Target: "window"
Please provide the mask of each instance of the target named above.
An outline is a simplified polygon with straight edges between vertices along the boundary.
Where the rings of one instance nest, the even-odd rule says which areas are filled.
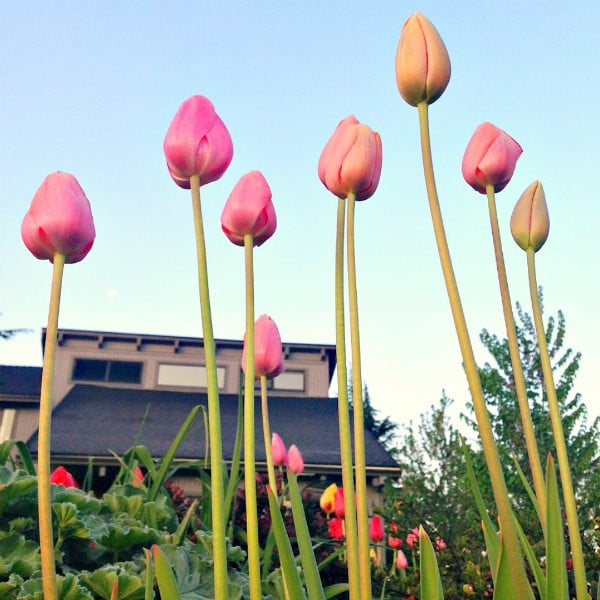
[[[159,364],[157,384],[161,386],[187,387],[196,388],[207,388],[207,376],[206,367],[202,365]],[[217,378],[218,388],[221,389],[225,386],[225,367],[217,367]]]
[[[273,379],[273,390],[304,391],[304,371],[285,371]]]
[[[72,377],[73,381],[92,381],[101,382],[130,383],[137,384],[141,383],[142,362],[118,361],[113,361],[93,359],[76,359],[74,365]]]

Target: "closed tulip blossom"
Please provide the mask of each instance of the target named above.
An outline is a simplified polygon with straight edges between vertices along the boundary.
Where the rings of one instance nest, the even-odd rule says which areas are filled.
[[[417,543],[419,540],[419,529],[415,527],[412,531],[407,534],[406,538],[406,542],[408,546],[412,549]]]
[[[287,468],[297,475],[300,474],[304,471],[304,463],[302,455],[300,451],[296,445],[292,444],[289,448],[287,454]]]
[[[75,263],[81,261],[91,249],[95,238],[95,229],[90,204],[83,190],[74,176],[63,172],[55,172],[46,177],[36,192],[21,224],[21,236],[26,246],[37,259],[53,261],[55,254],[64,254],[66,263]]]
[[[258,379],[262,376],[272,379],[285,370],[281,338],[275,321],[267,315],[263,314],[255,321],[254,328],[254,343],[255,347],[254,362],[254,368],[255,378]],[[245,372],[246,343],[244,338],[244,343],[242,355],[242,370]]]
[[[213,104],[203,95],[195,95],[184,101],[177,111],[167,131],[163,144],[168,170],[175,183],[185,189],[190,189],[190,178],[195,175],[199,176],[200,184],[206,184],[219,179],[223,174],[231,162],[233,154],[233,144],[229,133],[223,122],[216,113]]]
[[[322,151],[318,165],[318,174],[321,181],[329,191],[340,198],[346,198],[350,193],[354,193],[357,200],[364,200],[372,196],[376,190],[380,179],[382,164],[382,148],[380,136],[366,125],[362,124],[353,116],[348,116],[339,123],[336,129]]]
[[[478,126],[468,144],[463,157],[462,166],[462,174],[467,183],[480,193],[485,194],[487,185],[493,185],[495,193],[501,191],[509,182],[514,172],[518,158],[522,153],[522,148],[511,136],[491,123],[487,122]]]
[[[444,43],[436,29],[426,17],[419,13],[415,13],[407,19],[403,26],[397,50],[395,64],[396,80],[399,91],[405,101],[412,106],[416,106],[422,102],[431,104],[439,98],[447,87],[451,73],[450,59]]]
[[[79,488],[78,483],[70,472],[62,466],[58,466],[50,475],[50,483],[57,485],[61,485],[65,487],[70,487]]]
[[[271,189],[263,175],[258,171],[254,170],[241,177],[229,196],[222,212],[221,219],[222,230],[231,242],[237,245],[243,246],[245,236],[250,234],[253,238],[253,246],[259,246],[272,236],[276,229],[277,223],[275,211],[272,201]]]
[[[335,517],[328,521],[328,529],[330,537],[334,540],[340,540],[344,539],[344,526],[343,519]]]
[[[345,516],[344,493],[343,487],[338,487],[335,492],[334,497],[334,510],[336,517],[343,519]]]
[[[398,535],[398,525],[395,523],[391,523],[389,526],[388,545],[393,549],[397,549],[401,548],[403,541]]]
[[[320,497],[320,501],[319,501],[321,509],[328,515],[334,512],[335,502],[335,494],[338,487],[334,482],[328,486],[323,492]]]
[[[395,565],[397,569],[402,570],[406,570],[408,567],[408,560],[406,556],[402,550],[397,550],[396,557]]]
[[[284,443],[281,437],[277,433],[273,433],[271,440],[271,450],[273,462],[274,466],[282,466],[286,464],[287,460],[287,451]]]
[[[385,535],[384,520],[382,516],[378,514],[374,514],[370,519],[369,528],[369,537],[373,543],[381,543],[385,539]]]
[[[510,227],[513,238],[520,248],[526,251],[531,247],[536,252],[543,246],[548,237],[550,224],[548,210],[544,191],[541,182],[535,181],[527,187],[520,197],[513,210],[510,221]]]

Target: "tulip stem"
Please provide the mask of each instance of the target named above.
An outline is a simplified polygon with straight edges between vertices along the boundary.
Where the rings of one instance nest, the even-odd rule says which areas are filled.
[[[260,378],[261,392],[261,408],[263,432],[269,484],[276,498],[278,497],[278,490],[276,486],[276,481],[273,461],[271,447],[271,436],[269,419],[268,404],[267,379],[266,375],[262,374]]]
[[[247,526],[248,565],[249,575],[250,595],[252,600],[259,600],[262,596],[260,570],[260,551],[258,539],[258,523],[256,483],[254,409],[255,396],[254,377],[255,370],[254,353],[255,346],[254,339],[254,283],[253,260],[253,237],[250,233],[244,236],[245,262],[246,335],[245,343],[248,350],[245,354],[244,378],[244,457],[245,495]]]
[[[360,578],[357,539],[357,524],[354,497],[353,465],[348,396],[348,382],[345,340],[344,289],[344,240],[345,218],[345,199],[338,198],[336,242],[335,277],[336,350],[338,393],[338,413],[340,444],[340,450],[344,496],[345,525],[347,545],[347,565],[350,600],[360,600]]]
[[[543,471],[539,455],[529,404],[519,349],[504,259],[496,209],[494,185],[489,183],[486,188],[491,229],[501,298],[516,392],[532,477],[539,508],[539,515],[543,531],[546,527],[546,491]]]
[[[428,104],[422,101],[418,106],[422,156],[426,186],[433,227],[443,275],[447,291],[458,340],[480,434],[481,443],[488,468],[506,551],[512,582],[519,598],[530,598],[532,593],[526,576],[524,564],[514,523],[507,489],[482,389],[477,365],[475,359],[448,247],[435,181],[430,140],[428,114]]]
[[[226,598],[228,594],[227,562],[225,528],[226,517],[224,509],[224,493],[222,443],[219,398],[214,336],[213,332],[208,279],[207,259],[202,217],[199,176],[193,175],[190,179],[197,252],[198,276],[204,351],[206,364],[209,429],[211,488],[211,497],[214,573],[214,592],[216,598]]]
[[[356,499],[359,565],[360,569],[360,598],[371,598],[371,572],[367,496],[363,392],[362,382],[360,340],[355,251],[355,217],[356,195],[350,192],[347,199],[347,260],[349,315],[351,341],[352,367],[352,389],[354,432],[354,451],[356,490]]]
[[[535,261],[535,249],[530,245],[527,250],[528,278],[535,326],[540,354],[540,359],[556,449],[563,494],[572,557],[577,600],[585,600],[589,597],[587,591],[587,584],[583,550],[579,527],[576,501],[572,481],[565,438],[549,354],[538,291]]]
[[[56,573],[52,521],[50,472],[51,454],[51,422],[53,399],[53,386],[58,327],[62,281],[65,262],[65,255],[61,253],[55,253],[53,259],[53,269],[47,326],[45,340],[39,412],[38,447],[38,504],[40,547],[43,593],[45,600],[57,600]]]

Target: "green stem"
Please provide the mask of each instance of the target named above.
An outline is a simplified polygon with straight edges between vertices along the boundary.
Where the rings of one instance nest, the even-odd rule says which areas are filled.
[[[39,411],[38,450],[38,509],[41,564],[44,599],[49,600],[57,600],[56,573],[52,521],[50,473],[51,473],[51,421],[53,398],[53,386],[58,327],[62,281],[65,262],[65,255],[57,252],[53,258],[53,271],[44,352]]]
[[[357,525],[354,498],[353,463],[349,411],[345,339],[344,290],[344,252],[345,206],[345,199],[338,199],[336,243],[335,276],[336,349],[338,392],[338,414],[343,487],[344,493],[345,529],[347,544],[347,563],[350,600],[360,600],[360,581],[357,540]]]
[[[519,350],[505,264],[503,256],[502,246],[495,201],[494,185],[487,185],[486,188],[491,229],[503,311],[507,334],[510,357],[513,370],[514,380],[520,413],[535,493],[538,501],[540,521],[544,530],[546,525],[546,494],[544,476],[536,440],[529,406],[525,381]]]
[[[219,397],[215,345],[213,331],[208,280],[207,261],[200,196],[200,181],[198,176],[194,175],[190,179],[197,252],[198,278],[207,380],[207,384],[211,478],[211,501],[213,540],[214,578],[214,591],[217,598],[226,598],[228,593],[227,559],[225,530],[224,493],[222,446]]]
[[[264,436],[265,452],[268,474],[269,485],[273,491],[276,498],[278,497],[278,492],[275,475],[271,447],[271,436],[269,419],[267,385],[267,379],[266,375],[261,375],[260,379],[261,387],[261,408],[263,432]]]
[[[258,537],[258,524],[255,457],[255,447],[254,406],[255,399],[254,376],[255,372],[254,361],[254,285],[253,262],[253,235],[244,235],[245,258],[246,304],[246,332],[245,343],[246,347],[244,371],[245,376],[244,383],[244,462],[245,494],[247,526],[248,564],[250,587],[250,595],[253,600],[259,600],[262,596],[260,570],[260,551]],[[277,494],[275,489],[272,494]]]
[[[428,116],[428,104],[421,102],[418,108],[422,155],[426,187],[434,232],[443,275],[449,299],[450,306],[480,434],[482,447],[488,468],[495,501],[504,538],[506,542],[507,555],[515,587],[524,597],[529,597],[530,589],[526,576],[518,539],[512,516],[512,511],[505,480],[483,394],[477,365],[475,360],[451,260],[436,188],[431,149]]]
[[[356,498],[360,587],[360,598],[371,598],[371,570],[369,536],[366,476],[364,415],[359,323],[355,250],[355,215],[356,197],[354,193],[349,193],[347,200],[347,260],[349,315],[352,362],[352,387],[354,430],[354,449],[356,492]]]
[[[575,497],[569,465],[566,443],[550,360],[538,292],[535,262],[535,250],[530,246],[527,251],[528,277],[535,326],[540,353],[540,358],[545,386],[554,438],[561,481],[572,556],[577,600],[584,600],[588,598],[585,566]]]

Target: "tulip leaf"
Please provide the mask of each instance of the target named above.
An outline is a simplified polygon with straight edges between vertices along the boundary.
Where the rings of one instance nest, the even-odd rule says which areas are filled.
[[[326,600],[333,598],[341,594],[349,592],[349,583],[339,583],[328,586],[324,589],[324,595]]]
[[[517,598],[524,600],[534,600],[534,596],[532,588],[527,582],[520,588],[517,587],[518,584],[512,571],[508,554],[504,546],[504,538],[500,532],[499,539],[499,558],[497,574],[494,589],[494,600],[513,600]]]
[[[547,509],[547,545],[546,550],[547,564],[547,600],[561,600],[568,599],[565,547],[564,542],[564,531],[561,516],[561,511],[559,494],[554,461],[551,455],[548,455],[546,476],[548,504]]]
[[[154,561],[156,577],[161,597],[171,600],[179,600],[180,596],[174,575],[168,560],[161,549],[158,545],[153,545],[152,550]]]
[[[292,508],[293,520],[303,568],[303,572],[309,600],[324,600],[324,594],[310,536],[303,504],[299,488],[296,474],[288,468],[288,479],[289,491]]]
[[[539,504],[538,500],[532,487],[526,477],[517,459],[516,455],[513,454],[512,456],[515,467],[523,485],[533,505],[541,525],[544,525],[542,517],[540,513]]]
[[[539,592],[541,600],[546,600],[546,576],[543,571],[532,547],[525,535],[521,526],[516,517],[514,520],[517,533],[529,565],[534,577],[537,589]]]
[[[443,600],[443,590],[435,553],[429,537],[421,525],[419,531],[420,565],[420,596],[421,600]]]

